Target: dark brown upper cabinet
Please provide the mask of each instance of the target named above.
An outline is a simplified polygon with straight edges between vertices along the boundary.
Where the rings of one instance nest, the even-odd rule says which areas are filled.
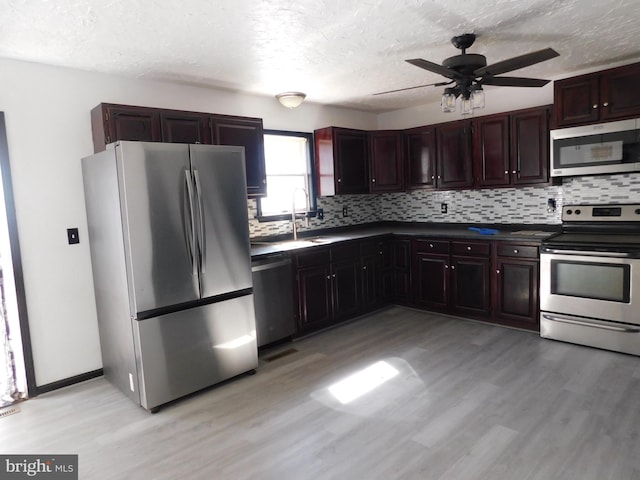
[[[266,196],[266,182],[263,129],[262,119],[231,116],[123,105],[107,104],[103,103],[95,107],[91,112],[94,152],[104,151],[107,144],[120,140],[153,141],[172,143],[195,143],[238,146],[244,147],[245,153],[248,197]]]
[[[264,151],[263,124],[262,119],[211,115],[211,136],[214,144],[220,145],[241,146],[245,148],[247,187],[248,195],[253,197],[266,195],[266,175]]]
[[[374,193],[395,192],[402,191],[404,187],[403,167],[404,159],[402,144],[402,133],[399,131],[374,131],[369,133],[370,147],[369,151],[370,159],[370,192]]]
[[[477,187],[510,185],[509,134],[509,114],[500,114],[476,118],[473,122],[473,156],[475,183]]]
[[[436,182],[437,187],[443,189],[452,189],[469,188],[473,186],[471,139],[471,121],[461,120],[438,125],[436,127],[437,169]]]
[[[162,141],[170,143],[207,144],[212,144],[209,126],[209,115],[192,112],[168,111],[161,111],[160,117],[162,136]]]
[[[365,131],[335,127],[328,127],[314,131],[316,162],[316,172],[319,196],[330,196],[338,194],[360,194],[369,192],[368,169],[369,160],[368,143],[368,132]]]
[[[554,82],[554,93],[555,127],[565,127],[635,117],[640,116],[640,92],[637,87],[640,82],[640,62],[599,72],[560,80]]]
[[[510,163],[511,185],[529,185],[549,182],[549,121],[551,113],[549,107],[538,107],[515,112],[510,115]]]
[[[436,188],[436,166],[435,129],[432,127],[420,127],[412,129],[405,130],[403,134],[404,138],[406,174],[406,183],[408,189],[430,188]]]
[[[120,140],[127,140],[157,142],[161,141],[160,114],[159,110],[152,108],[107,104],[100,104],[91,111],[92,130],[94,147],[94,153],[105,150],[107,144]]]

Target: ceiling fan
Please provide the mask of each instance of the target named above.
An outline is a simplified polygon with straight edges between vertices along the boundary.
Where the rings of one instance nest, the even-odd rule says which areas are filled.
[[[473,32],[452,37],[451,43],[463,53],[445,59],[441,65],[420,58],[405,60],[409,63],[418,67],[443,76],[450,80],[435,83],[382,92],[373,95],[379,95],[403,91],[430,86],[456,85],[446,89],[443,98],[443,111],[454,111],[445,109],[445,95],[449,103],[453,102],[453,109],[455,109],[455,99],[460,96],[465,100],[469,100],[474,94],[482,92],[482,85],[489,85],[519,87],[541,87],[547,84],[550,80],[519,77],[502,77],[498,75],[536,64],[556,57],[560,54],[551,48],[547,48],[501,61],[487,66],[486,56],[478,54],[467,54],[466,50],[474,43],[476,36]]]

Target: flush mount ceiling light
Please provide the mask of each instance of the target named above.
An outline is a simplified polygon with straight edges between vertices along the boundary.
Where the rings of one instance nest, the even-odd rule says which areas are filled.
[[[444,90],[441,101],[442,112],[454,112],[456,108],[456,98],[461,97],[460,112],[464,114],[468,114],[477,109],[485,107],[483,85],[489,85],[515,87],[541,87],[547,84],[549,80],[531,78],[498,76],[499,75],[549,60],[560,55],[554,49],[548,48],[515,57],[488,65],[484,55],[476,54],[467,54],[466,50],[474,43],[476,36],[473,32],[453,37],[451,41],[454,46],[461,50],[461,54],[445,59],[441,65],[420,58],[405,60],[410,64],[445,77],[446,81],[378,93],[376,95],[392,93],[430,86],[442,86],[453,85]]]
[[[306,98],[306,94],[299,92],[285,92],[277,95],[276,96],[280,104],[288,108],[295,108],[299,106]]]

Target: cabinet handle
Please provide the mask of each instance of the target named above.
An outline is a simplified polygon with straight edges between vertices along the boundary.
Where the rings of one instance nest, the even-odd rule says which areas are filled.
[[[513,170],[512,173],[513,174],[515,175],[517,173],[516,170]]]
[[[604,102],[603,105],[603,107],[606,107],[610,104],[608,102]]]
[[[504,171],[504,174],[507,175],[509,174],[509,171]]]
[[[500,274],[501,272],[498,268],[496,271],[496,274]]]
[[[439,179],[441,179],[441,176],[439,175],[436,177]]]
[[[329,281],[331,278],[331,276],[329,275],[326,277]]]
[[[266,184],[267,182],[267,181],[265,177],[262,181],[263,184]]]
[[[363,270],[366,270],[367,268],[367,266],[363,266]]]
[[[429,246],[430,248],[434,248],[434,245],[430,243]]]
[[[454,270],[455,270],[455,266],[451,266],[451,269]]]
[[[333,274],[332,277],[335,278],[336,278],[336,274]]]
[[[449,266],[445,264],[444,268],[445,266],[445,269],[447,269],[449,268]]]
[[[431,179],[434,180],[435,178],[434,174],[433,176],[432,174]]]
[[[597,109],[599,107],[597,106],[599,105],[596,104],[592,105],[592,107],[593,109]]]
[[[516,254],[520,253],[519,252],[519,250],[518,249],[514,249],[513,253]]]
[[[372,183],[375,183],[376,181],[376,180],[374,177],[372,180]]]
[[[467,251],[471,251],[472,247],[471,246],[467,246]]]
[[[341,179],[339,177],[337,181],[339,183],[341,183]]]
[[[378,252],[380,253],[378,254],[383,255],[383,252],[381,251]]]

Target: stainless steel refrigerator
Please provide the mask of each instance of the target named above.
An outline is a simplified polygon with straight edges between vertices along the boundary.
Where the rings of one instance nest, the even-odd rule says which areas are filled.
[[[240,147],[119,141],[105,151],[82,159],[82,165],[97,313],[105,377],[141,406],[150,411],[165,403],[256,368],[258,364],[252,286],[244,150]]]

